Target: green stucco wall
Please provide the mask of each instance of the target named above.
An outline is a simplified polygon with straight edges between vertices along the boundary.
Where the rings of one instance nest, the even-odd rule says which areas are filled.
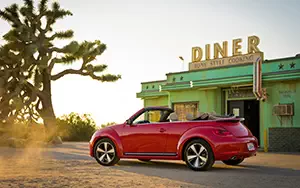
[[[178,91],[174,91],[170,92],[170,100],[171,104],[175,103],[186,102],[198,102],[198,110],[202,112],[210,112],[214,111],[218,113],[221,113],[221,90],[219,89],[212,89],[208,90],[198,90]]]
[[[160,96],[162,97],[150,98],[144,100],[144,105],[145,107],[154,106],[168,106],[168,97],[166,96]]]
[[[265,83],[263,87],[267,88],[268,98],[265,102],[260,102],[260,137],[263,138],[264,131],[272,127],[300,127],[300,81],[282,81],[278,82],[273,82]],[[294,116],[289,117],[279,117],[272,115],[272,110],[273,106],[280,103],[283,104],[290,103],[294,103]],[[264,141],[265,140],[261,139],[261,144],[264,145]],[[298,97],[297,95],[298,92]]]

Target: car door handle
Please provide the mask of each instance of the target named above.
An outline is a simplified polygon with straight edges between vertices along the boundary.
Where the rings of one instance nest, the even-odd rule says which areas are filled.
[[[160,127],[160,132],[165,132],[166,130],[167,129],[161,128]]]

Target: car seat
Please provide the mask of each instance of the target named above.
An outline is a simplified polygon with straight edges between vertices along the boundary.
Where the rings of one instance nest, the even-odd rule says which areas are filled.
[[[196,118],[193,120],[207,120],[209,117],[208,113],[201,112],[197,112]]]
[[[187,113],[186,116],[186,120],[191,121],[195,119],[193,115],[191,113]]]
[[[176,113],[174,112],[172,113],[171,113],[169,117],[170,121],[171,122],[178,121],[178,117]]]

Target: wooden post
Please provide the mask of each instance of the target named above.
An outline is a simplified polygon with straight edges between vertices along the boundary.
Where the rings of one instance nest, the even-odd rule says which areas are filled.
[[[264,152],[268,152],[268,140],[267,129],[265,129],[264,132]]]

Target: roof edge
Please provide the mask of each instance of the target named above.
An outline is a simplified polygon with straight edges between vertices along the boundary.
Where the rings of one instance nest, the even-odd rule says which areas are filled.
[[[156,81],[151,81],[141,82],[141,84],[145,84],[154,83],[162,82],[166,82],[168,80],[154,80]]]

